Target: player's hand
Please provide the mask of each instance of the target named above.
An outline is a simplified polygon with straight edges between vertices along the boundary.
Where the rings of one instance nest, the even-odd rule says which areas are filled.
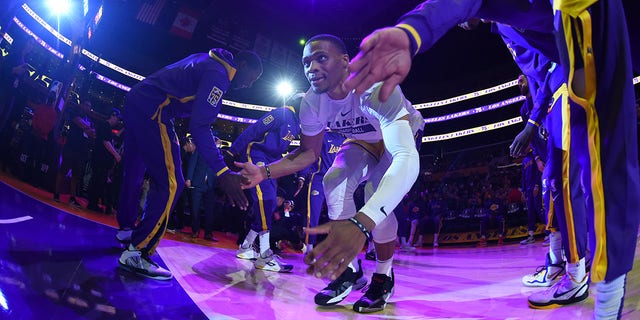
[[[325,277],[334,280],[345,271],[349,263],[355,259],[358,253],[360,253],[366,241],[366,237],[362,231],[354,224],[347,220],[330,221],[325,224],[312,228],[304,228],[305,234],[327,234],[326,239],[321,242],[309,253],[304,258],[304,262],[310,266],[307,269],[307,273],[319,278]]]
[[[535,132],[535,127],[530,125],[526,125],[524,129],[517,135],[512,143],[509,148],[511,156],[515,158],[519,157],[525,154],[526,150],[527,150],[532,137]]]
[[[386,101],[396,86],[402,82],[409,72],[411,67],[412,57],[409,36],[402,30],[395,27],[378,29],[364,39],[360,45],[360,51],[350,63],[348,68],[350,75],[343,85],[347,91],[355,90],[358,95],[371,87],[374,83],[383,81],[379,97],[382,102]]]
[[[536,159],[536,164],[538,169],[540,173],[544,172],[545,163],[539,158]]]
[[[244,177],[237,173],[233,172],[228,172],[223,175],[219,177],[219,185],[223,190],[226,194],[230,201],[232,206],[240,208],[242,210],[246,210],[248,207],[248,201],[241,186],[244,182]]]
[[[242,189],[249,189],[254,187],[264,180],[264,177],[262,173],[262,169],[256,165],[252,163],[248,162],[243,163],[239,162],[234,162],[234,165],[241,169],[238,173],[245,179],[241,185]]]

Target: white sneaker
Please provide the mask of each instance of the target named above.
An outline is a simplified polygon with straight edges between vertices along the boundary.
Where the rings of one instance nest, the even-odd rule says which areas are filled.
[[[280,257],[276,255],[269,249],[264,256],[260,253],[254,263],[255,267],[262,270],[269,271],[285,273],[286,272],[291,272],[293,268],[293,265],[283,262]]]
[[[237,249],[236,257],[242,259],[250,260],[254,260],[258,257],[258,253],[253,249],[253,246],[248,247],[250,248],[245,248],[241,245],[240,245],[238,251]]]
[[[546,260],[546,264],[537,268],[535,273],[523,276],[522,281],[523,285],[529,287],[547,287],[551,286],[561,279],[561,278],[565,273],[565,263],[563,262],[556,264],[551,264],[550,261],[549,254],[547,254]]]
[[[400,251],[409,252],[415,251],[416,249],[416,248],[412,246],[407,244],[408,245],[405,245],[400,247]]]
[[[172,279],[172,273],[168,270],[161,267],[150,259],[150,258],[142,254],[142,252],[137,250],[129,250],[134,248],[129,244],[129,249],[125,250],[121,255],[119,259],[119,264],[121,268],[145,277],[158,280],[168,280]]]
[[[535,293],[529,296],[528,303],[531,308],[538,309],[548,309],[555,308],[585,300],[589,294],[588,275],[578,281],[572,278],[569,274],[565,274],[560,281],[544,291]]]
[[[528,237],[520,242],[521,245],[526,245],[535,243],[535,240],[533,236],[528,236]]]
[[[439,245],[438,241],[434,241],[433,243],[433,247],[435,248],[439,247]]]

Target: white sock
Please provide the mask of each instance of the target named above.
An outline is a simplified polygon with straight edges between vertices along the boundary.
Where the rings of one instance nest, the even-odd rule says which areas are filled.
[[[552,264],[559,264],[562,260],[562,240],[561,233],[558,231],[549,233],[549,248],[550,260]]]
[[[574,281],[578,282],[582,282],[585,278],[586,277],[585,266],[585,258],[581,258],[577,263],[567,263],[567,273],[572,277]]]
[[[246,249],[251,247],[253,244],[258,234],[257,232],[253,230],[249,230],[249,232],[245,238],[241,246]]]
[[[593,315],[595,319],[619,319],[623,303],[625,290],[626,274],[624,274],[611,281],[598,283],[596,289],[596,298]]]
[[[401,246],[404,247],[408,246],[407,239],[406,237],[400,237]]]
[[[438,242],[439,233],[438,235],[438,233],[434,233],[434,242]],[[421,241],[419,241],[418,245],[422,245]],[[419,240],[421,240],[421,237],[419,237]]]
[[[376,262],[376,272],[374,273],[384,274],[388,276],[391,276],[393,257],[390,258],[390,259],[382,261],[378,260]]]
[[[358,258],[356,257],[354,260],[349,263],[348,267],[354,272],[358,272],[359,270]]]
[[[261,256],[266,256],[266,252],[270,250],[270,232],[268,231],[264,231],[259,234],[259,244],[260,252]]]
[[[532,230],[530,231],[528,231],[528,233],[529,237],[533,237],[534,233],[534,231]]]

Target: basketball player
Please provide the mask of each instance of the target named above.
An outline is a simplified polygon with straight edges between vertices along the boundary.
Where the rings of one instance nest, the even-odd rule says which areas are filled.
[[[328,233],[327,238],[306,255],[305,262],[309,264],[308,272],[318,277],[326,277],[332,280],[327,287],[315,296],[315,302],[320,305],[333,305],[343,300],[353,288],[362,287],[366,282],[359,262],[356,258],[368,237],[375,242],[377,256],[376,269],[367,292],[352,306],[356,312],[371,312],[383,310],[393,291],[394,281],[392,266],[397,228],[397,221],[392,211],[415,182],[419,168],[419,158],[414,141],[414,135],[422,130],[424,123],[421,115],[404,97],[399,87],[393,88],[390,99],[383,103],[379,100],[380,87],[376,84],[359,94],[344,90],[342,84],[348,75],[349,56],[341,39],[331,35],[318,35],[308,40],[304,48],[302,60],[306,77],[312,86],[301,103],[300,118],[302,135],[300,148],[280,161],[259,167],[248,163],[240,164],[243,168],[241,172],[251,183],[246,188],[267,179],[272,179],[296,172],[316,161],[322,149],[322,142],[326,127],[344,134],[347,138],[323,180],[329,217],[333,221],[307,232],[314,233],[322,232]],[[365,205],[357,213],[352,195],[358,185],[368,179],[365,189]]]

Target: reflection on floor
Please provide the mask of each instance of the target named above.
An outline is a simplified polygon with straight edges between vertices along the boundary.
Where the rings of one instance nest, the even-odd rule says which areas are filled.
[[[543,261],[547,248],[538,243],[526,247],[515,243],[484,248],[466,247],[425,248],[396,255],[395,271],[396,279],[395,293],[385,311],[367,315],[353,313],[351,306],[363,293],[353,291],[342,304],[332,307],[317,307],[313,302],[314,293],[325,286],[325,281],[305,275],[301,254],[289,253],[282,258],[295,265],[293,274],[284,274],[256,271],[251,262],[236,259],[231,239],[223,239],[221,246],[164,239],[158,250],[160,262],[174,272],[175,279],[163,282],[140,278],[116,268],[121,247],[114,239],[115,231],[113,227],[79,216],[49,205],[49,201],[34,199],[0,182],[0,319],[239,319],[353,319],[368,318],[413,319],[444,318],[469,319],[590,319],[594,301],[592,296],[582,303],[553,310],[535,310],[527,308],[526,297],[532,292],[543,289],[522,287],[520,280],[522,275],[534,271]],[[640,319],[640,282],[639,259],[636,253],[636,268],[629,274],[624,310],[624,319]],[[373,261],[363,261],[365,272],[369,277],[374,269]]]

